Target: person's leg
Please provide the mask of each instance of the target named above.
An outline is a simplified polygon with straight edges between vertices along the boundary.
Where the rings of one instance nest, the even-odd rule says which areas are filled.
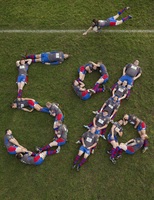
[[[119,25],[123,23],[129,19],[133,18],[131,17],[133,16],[129,15],[124,18],[121,19],[123,20],[116,20],[115,26]]]
[[[31,55],[27,55],[26,58],[28,59],[32,59],[33,64],[34,63],[37,62],[41,62],[41,54],[29,54]]]
[[[38,112],[42,112],[49,113],[49,109],[46,107],[41,107],[39,104],[35,103],[34,106],[35,110],[40,111]]]
[[[83,146],[81,146],[78,153],[75,157],[74,161],[73,162],[73,166],[75,167],[78,162],[79,161],[81,157],[84,152],[84,151],[81,147]]]
[[[113,17],[115,20],[125,11],[129,9],[129,7],[126,7],[122,9],[114,16]]]
[[[83,158],[81,160],[78,166],[80,167],[86,162],[89,155],[90,155],[90,151],[87,155],[87,153],[85,153]]]

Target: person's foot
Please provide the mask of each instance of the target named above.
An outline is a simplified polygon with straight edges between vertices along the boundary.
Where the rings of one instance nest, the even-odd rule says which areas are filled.
[[[77,165],[77,170],[79,173],[80,169],[80,165]]]
[[[89,130],[90,129],[89,126],[85,125],[82,126]]]
[[[77,165],[75,163],[72,167],[72,169],[75,169]]]
[[[92,111],[93,114],[99,114],[99,112],[97,111]]]
[[[56,153],[59,153],[61,148],[59,145],[57,149],[56,148]]]
[[[117,159],[121,158],[123,156],[121,155],[117,155],[116,158]]]
[[[126,7],[126,10],[129,10],[130,8],[131,7]]]
[[[81,144],[80,140],[76,141],[78,142],[74,142],[77,144]]]
[[[105,90],[105,85],[102,86],[103,91],[102,92],[106,91]]]
[[[111,155],[111,151],[109,150],[107,150],[106,153],[110,155]]]
[[[43,151],[40,149],[41,148],[36,146],[35,150],[40,153],[41,152]]]
[[[100,137],[104,139],[105,141],[106,139],[105,135],[100,135]]]
[[[115,159],[110,157],[110,161],[114,164],[116,164],[116,160]]]
[[[148,149],[148,147],[144,147],[142,151],[142,153],[145,153]]]
[[[132,16],[131,15],[127,16],[130,18],[128,19],[132,19]]]
[[[91,154],[94,154],[95,150],[93,148],[91,151]]]

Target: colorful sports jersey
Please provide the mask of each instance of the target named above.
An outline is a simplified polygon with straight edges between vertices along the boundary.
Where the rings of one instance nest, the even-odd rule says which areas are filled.
[[[96,123],[95,121],[96,125],[96,126],[101,127],[109,123],[110,119],[111,118],[107,115],[108,116],[103,116],[103,113],[100,113],[96,115]]]
[[[57,131],[59,132],[57,133],[61,135],[61,138],[64,138],[62,139],[67,140],[67,136],[68,130],[65,124],[63,124],[59,126]]]
[[[118,96],[120,98],[124,96],[124,95],[128,93],[128,89],[124,86],[120,85],[116,85],[115,90],[116,88],[115,95]]]
[[[6,147],[7,148],[8,148],[13,145],[10,141],[10,140],[14,138],[12,134],[11,135],[7,135],[7,133],[4,137],[4,144]]]
[[[128,143],[127,146],[129,151],[131,151],[131,149],[133,153],[137,151],[138,150],[143,147],[144,143],[144,140],[141,138],[135,138],[134,141],[136,144],[132,145],[133,142]]]
[[[98,20],[95,24],[93,21],[92,27],[98,26],[96,27],[101,28],[106,26],[110,26],[110,20],[108,19],[106,20]]]
[[[90,92],[87,91],[89,90],[81,91],[80,90],[80,86],[74,86],[73,84],[73,88],[75,92],[82,100],[86,100],[90,98],[91,97]]]
[[[49,52],[51,53],[46,53],[48,54],[48,58],[50,62],[55,62],[56,61],[63,62],[64,60],[64,56],[63,52]]]
[[[111,116],[115,109],[116,111],[118,109],[120,105],[120,101],[114,101],[112,97],[110,98],[105,102],[106,104],[106,105],[103,110],[108,111],[108,115]]]
[[[52,103],[50,108],[48,109],[52,112],[55,113],[55,116],[59,115],[57,114],[62,114],[62,112],[56,103]]]
[[[93,70],[93,65],[94,64],[88,63],[82,66],[80,66],[80,68],[78,70],[79,74],[80,73],[86,74],[88,70],[88,67],[92,72]]]
[[[126,75],[133,77],[136,77],[140,72],[141,74],[141,68],[140,67],[133,64],[129,64],[127,65],[126,66],[126,71],[125,69]]]
[[[114,131],[114,135],[117,135],[118,131],[117,133],[116,129],[120,130],[119,131],[119,132],[123,132],[123,128],[122,127],[118,122],[114,122],[113,126],[114,125],[115,126]]]
[[[108,134],[107,139],[108,139],[108,142],[115,141],[118,142],[118,137],[117,137],[118,136],[118,132],[123,132],[123,129],[122,126],[118,122],[114,122],[114,124],[113,124],[115,126],[113,132],[114,133],[114,138],[112,137],[112,133],[111,132]],[[117,129],[119,129],[117,130]],[[117,131],[119,131],[117,132]]]
[[[87,148],[98,142],[98,138],[96,134],[94,134],[89,131],[85,132],[82,136],[84,138],[84,142],[86,147]]]
[[[18,75],[25,75],[26,77],[29,65],[27,63],[22,65],[17,66],[18,70]]]
[[[134,115],[128,115],[129,117],[128,118],[128,122],[131,124],[135,125],[136,123],[137,117]]]
[[[44,160],[44,159],[40,157],[39,153],[34,156],[31,156],[26,153],[27,154],[24,154],[22,158],[19,160],[23,163],[33,165],[40,165]]]
[[[105,65],[103,64],[101,64],[100,67],[100,72],[102,76],[105,74],[109,75],[108,74],[107,69]]]
[[[20,110],[23,108],[28,107],[33,108],[35,103],[37,103],[32,100],[21,100],[23,99],[19,100],[17,100],[17,99],[13,102],[17,104],[17,109],[21,109]]]

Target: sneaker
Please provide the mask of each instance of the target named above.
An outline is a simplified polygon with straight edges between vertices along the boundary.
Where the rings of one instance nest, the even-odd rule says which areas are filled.
[[[109,150],[107,150],[106,153],[110,155],[111,155],[111,151]]]
[[[132,16],[131,15],[127,16],[130,18],[128,19],[132,19]]]
[[[142,153],[145,153],[148,149],[148,147],[144,147],[142,151]]]
[[[85,128],[89,130],[90,129],[89,126],[85,125],[83,125]]]
[[[41,152],[43,152],[39,149],[41,148],[36,146],[35,150],[40,153]]]
[[[96,93],[96,91],[92,89],[89,89],[90,92],[95,93]]]
[[[79,173],[80,169],[80,165],[77,165],[77,170]]]
[[[102,86],[103,92],[105,91],[105,85]]]
[[[113,124],[114,124],[114,121],[112,120],[109,121]]]
[[[99,112],[97,111],[92,111],[93,114],[99,114]]]
[[[105,135],[100,135],[100,137],[104,139],[105,141],[106,139]]]
[[[91,151],[91,154],[94,154],[95,150],[93,148]]]
[[[110,161],[114,164],[116,164],[116,160],[115,159],[110,157]]]
[[[126,7],[126,10],[130,9],[130,7]]]
[[[56,153],[59,153],[61,148],[59,145],[57,149],[56,148]]]
[[[117,159],[121,158],[123,156],[121,155],[117,155],[116,158]]]
[[[77,165],[75,163],[72,167],[72,169],[75,169]]]
[[[78,144],[81,144],[81,141],[79,140],[76,142],[74,143]]]

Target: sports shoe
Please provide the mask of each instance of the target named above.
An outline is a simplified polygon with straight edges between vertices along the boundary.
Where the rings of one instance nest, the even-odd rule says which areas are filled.
[[[109,121],[113,124],[114,124],[114,121],[112,120]]]
[[[148,149],[148,147],[144,147],[142,151],[142,153],[145,153]]]
[[[117,159],[121,158],[123,156],[121,155],[117,155],[116,158]]]
[[[114,164],[116,164],[116,160],[115,159],[110,157],[110,161]]]
[[[110,155],[111,155],[111,151],[109,150],[107,150],[106,153]]]
[[[100,135],[100,137],[104,139],[105,141],[106,139],[105,135]]]
[[[41,148],[36,146],[35,150],[40,153],[41,152],[43,151],[39,149]]]
[[[72,167],[72,169],[75,169],[77,165],[75,163]]]
[[[95,150],[93,148],[91,151],[91,154],[94,154]]]
[[[103,92],[105,91],[105,85],[102,86]]]
[[[90,129],[89,126],[85,125],[83,125],[85,128],[89,130]]]
[[[79,140],[76,142],[74,143],[78,144],[81,144],[81,141]]]
[[[57,149],[56,148],[56,153],[59,153],[61,148],[59,145]]]
[[[130,9],[130,7],[126,7],[126,10]]]
[[[79,173],[80,169],[80,165],[77,165],[77,170]]]
[[[129,19],[132,19],[132,16],[130,15],[128,15]]]
[[[99,114],[99,112],[97,111],[92,111],[93,114]]]

